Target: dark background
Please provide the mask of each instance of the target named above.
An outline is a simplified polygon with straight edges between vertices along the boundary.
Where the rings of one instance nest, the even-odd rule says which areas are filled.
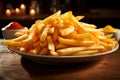
[[[89,23],[90,23],[94,24],[98,26],[98,28],[103,27],[108,24],[111,25],[116,28],[119,28],[120,24],[120,7],[119,0],[55,0],[57,1],[55,5],[54,2],[54,0],[0,0],[0,28],[4,27],[5,26],[11,22],[13,21],[17,21],[24,26],[27,26],[29,28],[35,21],[39,19],[43,19],[48,16],[54,13],[55,11],[52,10],[55,8],[57,12],[57,10],[61,10],[62,12],[63,13],[67,11],[73,11],[73,14],[76,15],[84,15],[85,17],[82,21]],[[5,5],[10,4],[11,4],[13,8],[19,7],[23,2],[26,6],[26,14],[24,15],[16,15],[6,16],[5,14],[5,10],[6,10],[8,6]],[[36,1],[38,6],[39,6],[39,12],[35,17],[31,17],[29,14],[29,12],[30,6],[32,1]],[[2,38],[2,34],[0,31],[0,38]]]

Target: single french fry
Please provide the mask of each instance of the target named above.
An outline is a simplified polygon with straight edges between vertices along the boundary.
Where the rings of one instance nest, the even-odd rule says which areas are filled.
[[[87,28],[92,28],[93,29],[97,28],[97,26],[93,24],[83,23],[85,22],[79,22],[80,24]]]
[[[36,28],[37,24],[33,24],[29,29],[29,33],[32,33],[35,28]]]
[[[18,37],[22,35],[30,33],[29,32],[29,30],[25,30],[23,31],[19,31],[15,33],[15,36]]]
[[[65,21],[65,20],[69,20],[71,17],[72,13],[73,12],[69,11],[65,13],[61,15],[60,14],[60,18]]]
[[[105,48],[102,46],[91,46],[89,47],[72,47],[61,49],[56,50],[58,54],[63,56],[64,55],[68,55],[76,53],[82,51],[83,51],[87,50],[85,51],[90,50],[100,50]]]
[[[52,18],[59,17],[61,13],[60,9],[59,11],[58,11],[52,15],[44,19],[43,22],[49,22]]]
[[[38,31],[39,29],[39,33],[40,35],[45,27],[45,24],[43,23],[41,23],[37,25]]]
[[[46,40],[48,34],[49,28],[50,30],[51,25],[46,25],[46,26],[43,31],[41,35],[40,36],[40,41],[43,42]]]
[[[54,34],[55,28],[53,27],[49,29],[48,34]]]
[[[47,36],[48,48],[50,51],[55,51],[55,45],[54,44],[51,36]]]
[[[15,41],[21,41],[27,38],[28,36],[28,34],[24,34],[18,37],[13,39]]]
[[[56,28],[55,27],[55,31],[53,35],[53,42],[56,42],[58,38],[58,37],[60,34],[58,29]]]
[[[56,49],[59,49],[68,48],[69,46],[59,43],[58,42],[55,46]]]
[[[113,36],[113,34],[108,34],[104,36],[107,38],[112,38]]]
[[[67,36],[65,37],[70,39],[72,39],[70,38],[77,40],[92,40],[94,36],[90,33],[85,33],[79,34],[75,31],[73,32]]]
[[[73,53],[75,53],[86,49],[86,47],[71,47],[67,48],[61,49],[56,50],[57,53],[62,56],[69,55]]]
[[[18,42],[11,40],[5,40],[4,43],[5,46],[12,47],[19,47],[21,43],[22,42]]]
[[[78,20],[80,20],[84,18],[86,16],[76,16],[75,18]]]
[[[88,28],[85,29],[89,32],[91,32],[96,33],[94,32],[101,34],[102,34],[104,33],[100,31],[100,29]]]
[[[62,36],[66,36],[73,32],[74,32],[74,26],[71,25],[70,27],[64,29],[60,29],[60,32]]]
[[[62,44],[68,45],[71,46],[89,46],[94,44],[94,41],[90,40],[91,41],[86,40],[88,41],[82,41],[71,39],[67,39],[60,37],[58,37],[58,41]]]
[[[58,53],[54,51],[50,51],[50,54],[53,56],[59,56],[59,54]]]
[[[39,24],[43,21],[41,20],[37,20],[36,19],[35,24]]]
[[[106,25],[103,29],[102,27],[102,31],[107,32],[116,32],[116,29],[114,28],[110,25]]]

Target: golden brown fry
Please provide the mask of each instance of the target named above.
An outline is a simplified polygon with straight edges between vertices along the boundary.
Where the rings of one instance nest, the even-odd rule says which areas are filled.
[[[48,34],[54,34],[55,28],[53,27],[49,29]]]
[[[12,40],[5,40],[4,43],[5,46],[12,47],[17,47],[21,46],[21,42],[17,42]]]
[[[30,33],[29,32],[29,30],[25,30],[23,31],[19,31],[15,33],[15,36],[18,37],[22,35]]]
[[[108,34],[104,36],[107,38],[112,38],[113,36],[113,34]]]
[[[102,31],[107,32],[116,32],[116,29],[114,28],[110,25],[106,25],[103,29],[102,27]]]
[[[39,31],[39,34],[40,36],[42,32],[45,27],[45,24],[43,23],[41,23],[37,25],[37,27]]]
[[[58,41],[62,44],[68,45],[71,46],[89,46],[94,44],[94,41],[90,40],[88,41],[89,40],[83,41],[82,41],[71,39],[67,39],[60,37],[58,37]]]
[[[84,18],[86,16],[76,16],[75,18],[78,20],[80,20]]]
[[[41,34],[40,39],[41,42],[44,42],[46,39],[48,34],[49,28],[50,30],[51,25],[46,25],[46,26]]]
[[[74,32],[74,26],[70,25],[72,26],[68,26],[70,27],[64,29],[60,29],[60,32],[62,36],[66,36],[73,32]]]
[[[50,51],[50,55],[54,56],[58,56],[60,55],[56,52],[52,51]]]
[[[59,43],[58,42],[55,46],[56,49],[61,49],[69,47],[69,46]]]
[[[81,51],[85,51],[89,50],[87,51],[92,50],[101,50],[105,48],[102,46],[91,46],[89,47],[71,47],[62,49],[56,50],[58,54],[63,56],[66,55],[70,55]]]
[[[44,19],[43,22],[47,23],[47,22],[51,21],[51,19],[55,18],[60,16],[61,12],[62,11],[57,11],[57,12],[50,16]]]
[[[73,32],[67,36],[66,37],[66,38],[78,40],[93,40],[93,35],[90,33],[85,33],[79,34],[75,31]]]
[[[62,56],[69,55],[73,53],[80,52],[78,51],[85,50],[85,47],[70,47],[68,48],[60,49],[56,50],[57,53]]]
[[[87,28],[92,28],[93,29],[97,28],[97,26],[93,24],[83,23],[85,22],[79,22],[81,25]]]
[[[60,34],[58,28],[55,28],[55,31],[53,35],[53,42],[56,42],[58,38],[58,37]]]
[[[28,34],[24,34],[18,37],[13,39],[13,41],[21,41],[27,38],[28,36]]]
[[[51,36],[47,36],[48,48],[50,51],[55,51],[55,45],[54,44]]]
[[[36,19],[35,24],[39,24],[43,21],[41,20],[37,20]]]

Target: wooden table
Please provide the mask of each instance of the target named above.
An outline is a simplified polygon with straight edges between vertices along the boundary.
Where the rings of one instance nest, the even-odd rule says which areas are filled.
[[[120,80],[120,49],[118,49],[115,53],[107,55],[102,59],[93,62],[85,63],[72,64],[66,65],[52,65],[36,63],[32,62],[22,58],[19,54],[12,53],[5,47],[3,45],[2,41],[0,40],[1,41],[0,44],[0,80]]]

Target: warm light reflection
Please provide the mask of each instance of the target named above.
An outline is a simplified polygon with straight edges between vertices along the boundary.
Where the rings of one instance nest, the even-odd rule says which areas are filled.
[[[26,8],[27,7],[23,4],[21,4],[20,7],[22,14],[25,14]]]
[[[31,9],[30,11],[30,15],[33,16],[37,15],[36,14],[36,13],[35,9]]]
[[[10,9],[7,9],[5,13],[6,13],[7,16],[10,16],[12,14]]]
[[[16,14],[20,14],[21,13],[19,8],[16,8],[15,11]]]

